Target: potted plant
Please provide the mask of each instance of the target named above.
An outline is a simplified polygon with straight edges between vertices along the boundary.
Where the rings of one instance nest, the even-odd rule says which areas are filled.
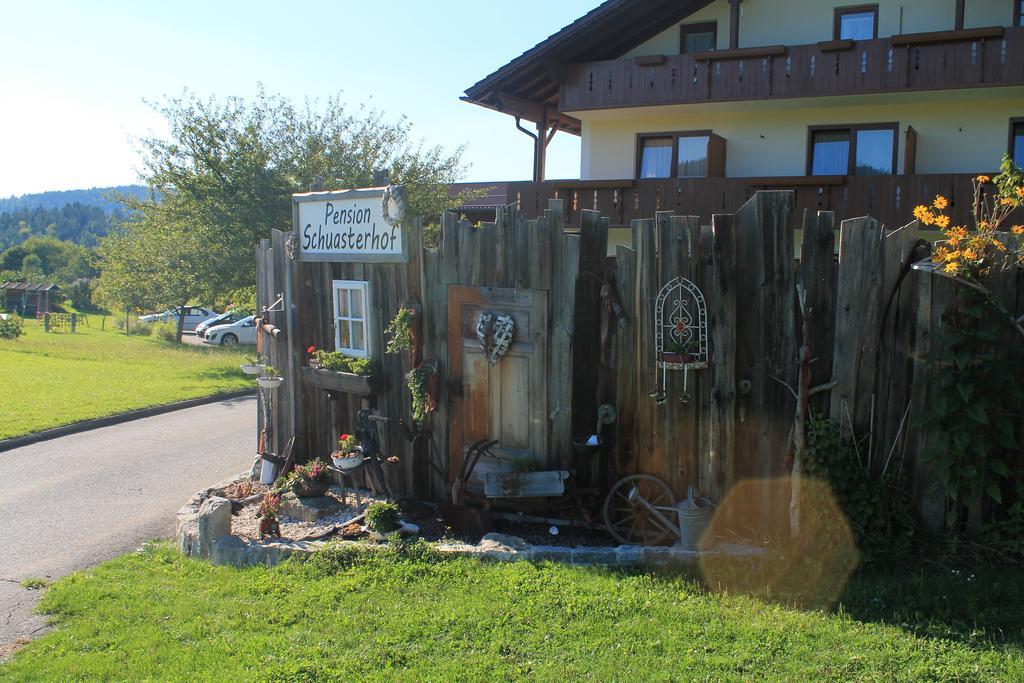
[[[240,366],[241,369],[246,375],[255,376],[260,374],[263,364],[263,358],[257,358],[247,355],[245,356],[246,362]]]
[[[262,368],[262,376],[256,378],[257,383],[261,389],[265,389],[272,390],[278,388],[284,381],[278,370],[272,366],[267,365]]]
[[[344,471],[353,470],[362,465],[364,458],[357,440],[354,435],[342,434],[338,441],[338,449],[331,455],[333,463],[336,467]]]
[[[321,459],[316,459],[305,465],[296,466],[291,477],[291,488],[295,495],[301,498],[319,497],[324,495],[329,490],[329,483],[327,479],[327,466]]]
[[[388,534],[398,531],[401,527],[398,507],[395,503],[378,501],[370,504],[367,508],[365,516],[367,530],[372,538],[376,540],[384,540]]]
[[[280,525],[278,518],[281,506],[281,500],[280,496],[271,492],[267,492],[264,496],[259,506],[257,515],[260,519],[259,532],[261,538],[267,536],[279,538],[281,536]]]
[[[681,364],[685,363],[686,353],[685,347],[680,342],[671,342],[667,350],[662,353],[664,363]]]

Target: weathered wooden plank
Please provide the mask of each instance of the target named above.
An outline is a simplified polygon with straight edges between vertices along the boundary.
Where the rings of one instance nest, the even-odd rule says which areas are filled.
[[[844,221],[841,228],[836,311],[835,346],[833,361],[833,378],[838,383],[832,392],[831,415],[851,418],[855,431],[866,434],[872,419],[872,408],[876,398],[873,387],[876,368],[877,326],[880,310],[881,286],[884,275],[881,247],[884,232],[879,222],[866,217]]]
[[[637,325],[635,295],[637,271],[635,253],[630,247],[618,246],[616,256],[617,265],[616,282],[619,300],[627,322],[627,327],[617,330],[614,361],[616,372],[616,404],[618,416],[615,428],[615,474],[619,477],[638,472],[638,461],[636,456],[634,439],[637,404],[641,400],[637,393],[637,383],[635,379]]]
[[[737,381],[736,352],[737,303],[736,296],[737,265],[735,223],[735,216],[718,214],[712,217],[713,251],[712,275],[708,289],[710,341],[711,345],[712,398],[710,414],[709,450],[706,469],[706,480],[702,482],[702,490],[719,502],[736,482],[735,456],[736,386]]]
[[[800,265],[800,281],[806,294],[806,311],[810,318],[810,330],[811,386],[818,386],[831,381],[835,332],[835,256],[834,213],[805,211],[804,215]],[[810,398],[810,408],[813,413],[827,416],[831,400],[828,392]]]
[[[633,221],[633,244],[636,255],[636,286],[634,291],[635,329],[634,383],[637,400],[634,442],[634,451],[638,464],[639,472],[655,474],[655,470],[649,469],[655,457],[657,407],[652,396],[659,388],[659,374],[657,370],[654,337],[655,316],[654,311],[658,273],[656,254],[656,222],[652,219]]]
[[[549,371],[549,409],[551,417],[548,466],[562,466],[571,462],[572,452],[572,358],[574,338],[573,321],[576,297],[576,286],[580,261],[580,240],[578,236],[565,234],[564,203],[560,200],[551,200],[544,218],[548,224],[551,259],[551,328]]]

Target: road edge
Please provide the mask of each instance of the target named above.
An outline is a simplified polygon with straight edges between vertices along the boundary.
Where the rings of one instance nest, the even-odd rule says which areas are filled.
[[[81,421],[32,433],[27,435],[0,440],[0,453],[20,447],[69,435],[126,422],[231,399],[257,395],[256,389],[245,389],[231,392],[227,392],[124,412],[104,417]]]

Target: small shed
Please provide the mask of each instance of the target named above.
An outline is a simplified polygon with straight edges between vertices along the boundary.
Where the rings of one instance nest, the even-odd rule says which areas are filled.
[[[59,300],[60,287],[52,283],[31,283],[23,281],[4,281],[0,288],[3,292],[3,301],[5,310],[31,316],[40,313],[50,312],[51,303]]]

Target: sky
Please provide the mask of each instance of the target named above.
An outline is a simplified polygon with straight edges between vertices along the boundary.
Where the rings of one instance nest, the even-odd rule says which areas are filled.
[[[331,0],[299,10],[297,3],[253,1],[95,2],[56,0],[45,2],[4,1],[0,17],[0,197],[44,191],[139,183],[139,136],[166,135],[166,126],[151,105],[187,89],[202,97],[253,96],[260,87],[299,103],[340,93],[353,107],[365,103],[395,118],[404,115],[413,123],[414,136],[452,151],[465,144],[466,181],[531,179],[532,140],[515,128],[511,117],[460,101],[465,89],[599,4],[599,0],[519,0],[513,5],[486,0],[360,2]],[[559,132],[549,147],[547,178],[578,178],[580,138]]]

